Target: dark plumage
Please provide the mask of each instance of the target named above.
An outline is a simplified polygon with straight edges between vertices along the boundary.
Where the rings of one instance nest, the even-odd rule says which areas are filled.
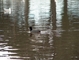
[[[40,33],[40,30],[32,30],[34,29],[30,26],[29,28],[31,33]]]
[[[30,31],[32,31],[32,27],[31,26],[29,27]]]

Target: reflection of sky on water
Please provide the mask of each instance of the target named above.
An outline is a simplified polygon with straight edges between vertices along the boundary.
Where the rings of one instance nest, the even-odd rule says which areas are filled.
[[[13,49],[13,47],[11,46],[7,46],[6,47],[7,43],[0,43],[0,59],[3,60],[11,60],[11,58],[20,58],[20,56],[10,56],[12,55],[16,55],[18,53],[12,52],[10,52],[14,50],[15,51],[19,49]]]
[[[79,16],[79,5],[78,7],[79,3],[79,0],[74,1],[76,0],[69,1],[71,0],[68,0],[68,11],[69,19],[72,20],[74,19],[72,18],[78,18]]]
[[[50,8],[49,4],[50,6],[50,1],[48,0],[43,0],[41,3],[41,0],[31,0],[30,3],[30,10],[29,17],[34,17],[34,19],[36,22],[34,23],[38,23],[38,21],[42,18],[40,17],[45,17],[46,14],[51,15],[49,14]]]
[[[57,27],[61,27],[61,23],[63,10],[63,0],[57,0],[56,3],[56,13],[57,23]],[[60,1],[61,1],[61,2],[60,3]]]

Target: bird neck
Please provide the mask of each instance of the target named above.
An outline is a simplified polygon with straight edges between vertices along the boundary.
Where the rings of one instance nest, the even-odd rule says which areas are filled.
[[[30,31],[32,31],[32,27],[29,27]]]

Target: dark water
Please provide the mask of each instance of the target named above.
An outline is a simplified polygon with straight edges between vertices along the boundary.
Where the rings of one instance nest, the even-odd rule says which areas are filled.
[[[29,3],[29,16],[27,20],[25,14],[25,0],[0,0],[0,59],[3,60],[79,60],[79,35],[78,18],[79,15],[77,14],[79,9],[77,9],[78,2],[78,0],[75,1],[71,0],[73,1],[68,0],[68,17],[68,21],[66,21],[67,24],[67,22],[70,24],[66,26],[70,27],[68,28],[63,30],[63,27],[67,27],[65,26],[66,24],[62,21],[66,19],[62,17],[66,15],[65,13],[64,15],[64,4],[63,0],[57,0],[56,3],[56,14],[57,18],[56,25],[57,27],[55,31],[51,30],[53,29],[52,22],[50,19],[50,1],[48,0],[30,0]],[[34,33],[32,34],[28,33],[27,29],[29,26],[33,26],[33,29],[36,29],[41,30],[41,33]],[[10,10],[8,11],[7,12],[3,10]],[[28,24],[25,23],[29,22],[28,23]],[[76,6],[77,8],[74,7]],[[76,2],[77,4],[75,4]],[[71,4],[72,3],[74,4]]]

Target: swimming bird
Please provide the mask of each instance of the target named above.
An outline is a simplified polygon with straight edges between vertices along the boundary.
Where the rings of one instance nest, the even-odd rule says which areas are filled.
[[[39,34],[50,34],[51,31],[49,30],[42,31],[40,30],[33,30],[32,26],[29,27],[30,32],[29,30],[28,33]]]
[[[40,33],[40,30],[33,30],[32,26],[29,27],[30,33]]]
[[[4,14],[11,14],[11,8],[8,9],[4,8]]]

